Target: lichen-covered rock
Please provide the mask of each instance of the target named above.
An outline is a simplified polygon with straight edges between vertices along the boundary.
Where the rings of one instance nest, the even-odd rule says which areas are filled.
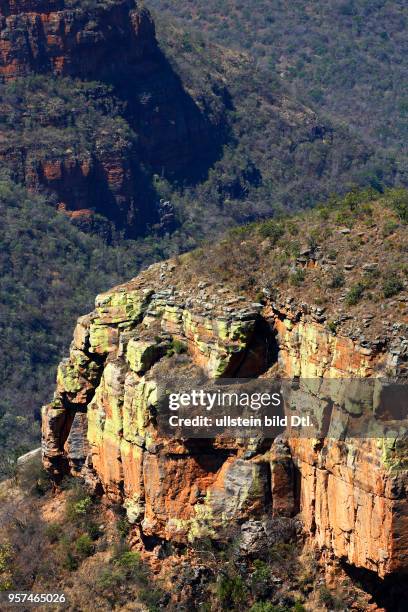
[[[68,469],[100,484],[108,498],[124,505],[129,521],[137,526],[143,536],[184,543],[206,535],[215,538],[222,528],[242,525],[243,547],[257,541],[262,548],[273,530],[271,525],[293,528],[291,520],[297,514],[311,543],[354,565],[374,571],[381,576],[408,570],[408,458],[406,446],[401,440],[309,439],[244,440],[240,439],[180,440],[161,434],[155,423],[164,381],[182,376],[189,381],[199,374],[209,377],[241,376],[243,372],[269,378],[279,365],[281,374],[304,381],[303,396],[321,406],[321,422],[326,419],[323,382],[341,378],[367,378],[386,368],[390,358],[384,350],[365,352],[350,339],[332,335],[322,324],[303,317],[291,318],[268,301],[263,308],[241,297],[227,314],[224,308],[225,294],[212,291],[212,303],[204,308],[197,287],[167,286],[165,271],[173,272],[175,263],[153,265],[132,281],[96,298],[96,311],[78,321],[69,358],[60,364],[55,401],[43,409],[43,452],[45,465],[57,479]],[[356,418],[355,387],[341,399],[345,407],[345,418]],[[359,399],[373,403],[373,395]]]

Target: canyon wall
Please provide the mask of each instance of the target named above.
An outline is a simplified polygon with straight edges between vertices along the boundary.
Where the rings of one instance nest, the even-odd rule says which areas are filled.
[[[69,3],[59,2],[3,2],[0,7],[1,17],[0,75],[5,81],[37,72],[43,73],[51,71],[55,74],[91,78],[111,73],[118,65],[135,64],[136,68],[144,68],[141,62],[157,52],[153,22],[148,12],[137,8],[132,0],[123,0],[112,2],[95,2],[93,8],[82,8],[79,3],[70,8]]]
[[[90,486],[125,507],[129,518],[145,547],[161,541],[186,542],[204,536],[214,537],[226,525],[235,525],[250,553],[277,520],[297,516],[301,520],[306,538],[318,549],[358,567],[374,571],[381,577],[407,571],[408,470],[406,449],[397,439],[286,439],[280,435],[274,440],[217,438],[210,440],[181,440],[165,436],[157,429],[155,416],[158,409],[161,383],[178,377],[188,382],[201,378],[256,377],[264,381],[279,373],[291,379],[321,380],[327,377],[349,379],[372,377],[386,370],[398,371],[398,351],[390,351],[379,343],[367,346],[330,331],[308,307],[266,299],[260,305],[220,284],[177,278],[177,264],[171,261],[154,265],[128,283],[97,297],[95,312],[78,320],[69,357],[60,363],[54,400],[43,409],[43,463],[57,482],[68,472],[83,476]]]
[[[60,209],[88,218],[96,211],[130,236],[142,234],[148,224],[162,224],[168,230],[169,223],[160,212],[159,200],[147,176],[155,172],[169,176],[198,172],[212,160],[220,143],[214,135],[214,127],[189,94],[159,48],[151,15],[132,0],[97,1],[84,4],[59,1],[40,2],[3,1],[0,6],[0,81],[12,97],[10,105],[0,98],[0,113],[6,117],[15,116],[17,121],[0,127],[0,158],[16,179],[35,192],[43,191],[54,196]],[[85,115],[93,110],[80,92],[90,95],[93,103],[100,98],[99,121]],[[12,85],[16,80],[27,99],[19,113],[19,97],[14,101]],[[36,107],[35,96],[48,82],[49,94],[45,91],[42,111]],[[90,86],[100,85],[88,94],[77,79]],[[102,92],[103,85],[111,88],[110,93]],[[41,84],[35,77],[39,75],[43,77]],[[72,79],[64,84],[63,78]],[[70,95],[73,102],[67,104]]]

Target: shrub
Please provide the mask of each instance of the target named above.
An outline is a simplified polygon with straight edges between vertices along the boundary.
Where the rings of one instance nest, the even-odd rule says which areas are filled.
[[[345,283],[345,278],[344,273],[338,270],[333,273],[333,274],[331,279],[329,283],[329,287],[333,289],[335,289],[343,287]]]
[[[116,587],[122,584],[126,581],[126,575],[124,571],[120,568],[113,568],[109,567],[102,570],[96,582],[97,587],[102,591],[106,590],[111,591]]]
[[[94,545],[89,535],[87,534],[83,534],[77,538],[75,545],[77,553],[83,558],[90,556],[94,551]]]
[[[327,324],[327,326],[330,332],[334,334],[336,334],[337,330],[338,324],[333,321],[329,321]]]
[[[90,496],[88,496],[83,499],[76,501],[71,502],[71,504],[69,499],[67,505],[67,515],[70,520],[74,520],[86,516],[92,504],[92,500]]]
[[[133,552],[127,550],[123,551],[123,545],[121,545],[121,552],[117,551],[111,563],[101,571],[96,581],[96,585],[99,590],[104,592],[111,599],[115,599],[115,591],[118,587],[129,586],[130,581],[138,587],[138,599],[146,605],[148,609],[152,612],[158,609],[159,600],[163,597],[163,593],[160,588],[154,585],[150,579],[148,571],[144,564],[138,552]]]
[[[46,536],[50,542],[51,543],[53,543],[58,542],[62,534],[62,529],[60,525],[56,523],[50,523],[47,527],[45,533]]]
[[[394,233],[399,226],[396,222],[392,220],[389,220],[385,222],[382,233],[383,238],[387,238],[389,236]]]
[[[120,555],[116,562],[120,566],[124,568],[126,572],[131,574],[131,573],[139,571],[142,565],[140,554],[138,552],[126,551]]]
[[[281,565],[290,566],[293,561],[297,559],[297,549],[295,544],[290,542],[279,542],[271,547],[269,550],[269,558],[271,562],[275,562]]]
[[[173,339],[166,353],[167,356],[170,357],[175,354],[179,355],[187,352],[187,348],[186,344],[179,340],[175,339]]]
[[[398,276],[390,277],[386,279],[383,283],[382,288],[383,294],[385,298],[393,297],[399,293],[404,289],[404,284]]]
[[[243,603],[247,595],[247,590],[243,579],[237,574],[231,576],[221,576],[217,585],[217,595],[222,608],[223,610],[228,610]]]
[[[13,546],[8,542],[4,542],[0,544],[0,592],[9,590],[13,587],[12,572]]]
[[[272,243],[272,244],[276,244],[279,239],[283,236],[285,232],[281,225],[277,223],[273,220],[268,220],[260,225],[258,230],[261,237],[266,238],[270,238]]]
[[[92,507],[92,499],[84,485],[78,481],[72,482],[68,481],[65,485],[71,489],[68,495],[66,503],[66,513],[67,519],[77,524],[81,523],[91,511]]]
[[[260,560],[254,560],[254,571],[251,577],[251,590],[255,598],[265,599],[267,597],[270,586],[271,570],[269,566],[264,562]]]
[[[364,293],[365,287],[362,283],[358,283],[353,286],[350,289],[346,297],[346,304],[350,306],[355,305],[362,299]]]
[[[269,602],[259,602],[254,604],[253,604],[249,611],[250,612],[277,612],[278,608]]]
[[[41,457],[36,457],[28,461],[22,466],[17,468],[17,481],[21,490],[32,495],[44,495],[51,487],[49,475],[43,467],[41,461]]]
[[[329,260],[336,260],[338,254],[336,250],[332,249],[330,249],[327,255]]]
[[[404,189],[392,189],[386,192],[386,199],[391,207],[394,209],[400,219],[404,223],[408,223],[408,190]]]
[[[63,567],[69,571],[74,571],[79,568],[78,567],[78,561],[74,555],[71,550],[68,550],[63,561]]]
[[[118,532],[122,538],[126,538],[128,535],[131,527],[129,522],[126,517],[122,517],[117,521],[116,526]]]
[[[319,601],[328,607],[329,607],[333,606],[334,600],[332,593],[331,593],[327,587],[323,586],[320,588],[319,595]]]
[[[306,278],[306,274],[305,270],[301,269],[297,269],[290,277],[290,283],[294,286],[301,286]]]
[[[95,523],[91,522],[87,524],[86,529],[87,527],[87,532],[90,538],[94,541],[98,539],[101,535],[101,532],[99,526]]]
[[[371,188],[366,189],[353,189],[350,193],[346,194],[343,200],[343,205],[353,211],[357,209],[363,209],[363,212],[369,213],[371,207],[367,207],[367,202],[375,200],[379,196],[379,192]]]

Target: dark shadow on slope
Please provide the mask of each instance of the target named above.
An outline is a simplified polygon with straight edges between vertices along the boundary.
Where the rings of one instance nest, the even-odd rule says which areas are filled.
[[[342,565],[344,570],[354,582],[358,582],[362,586],[363,590],[372,595],[374,601],[380,608],[384,608],[388,612],[404,612],[407,608],[407,583],[408,575],[397,574],[382,579],[374,572],[344,563]]]
[[[158,48],[149,62],[138,65],[126,65],[104,78],[114,87],[117,94],[127,105],[126,118],[138,136],[137,151],[140,161],[156,173],[171,180],[175,180],[183,184],[194,184],[206,177],[210,168],[222,156],[222,147],[230,138],[229,129],[225,121],[221,119],[217,124],[211,122],[204,109],[201,109],[193,98],[186,90],[180,77],[175,71],[162,51]],[[223,101],[227,97],[224,91],[221,96]]]

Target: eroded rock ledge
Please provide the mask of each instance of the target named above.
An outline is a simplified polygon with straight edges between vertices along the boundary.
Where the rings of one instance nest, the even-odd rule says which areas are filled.
[[[249,546],[266,521],[299,515],[308,538],[320,549],[356,566],[371,570],[382,576],[407,571],[408,534],[407,469],[404,452],[395,440],[316,440],[234,441],[198,440],[185,442],[159,437],[153,418],[158,382],[170,373],[194,376],[201,368],[209,377],[272,376],[278,367],[288,377],[369,377],[396,366],[395,357],[382,346],[367,349],[342,336],[332,334],[322,324],[299,312],[295,314],[266,299],[264,304],[254,303],[244,296],[236,296],[227,288],[202,281],[181,290],[170,282],[177,263],[169,262],[152,266],[130,282],[97,297],[95,311],[78,320],[69,357],[60,363],[54,401],[43,409],[43,462],[56,480],[69,471],[83,476],[91,486],[104,492],[114,502],[124,504],[130,521],[139,529],[141,541],[187,542],[204,533],[216,538],[217,528],[228,522],[236,522]],[[177,355],[185,345],[186,354]]]

